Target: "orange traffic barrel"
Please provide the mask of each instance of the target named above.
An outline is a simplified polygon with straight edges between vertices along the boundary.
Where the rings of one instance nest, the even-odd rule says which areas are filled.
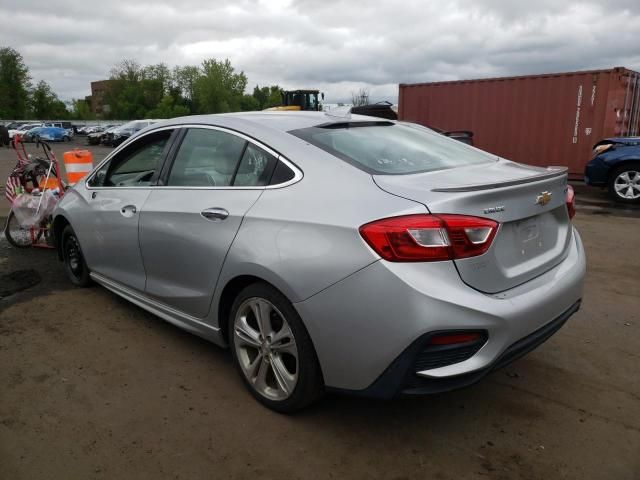
[[[68,184],[73,185],[87,175],[93,169],[93,157],[91,152],[87,150],[74,150],[63,153],[63,158]]]

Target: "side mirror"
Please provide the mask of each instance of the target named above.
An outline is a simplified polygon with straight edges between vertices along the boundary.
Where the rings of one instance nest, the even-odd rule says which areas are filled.
[[[324,102],[325,97],[323,91],[321,94],[321,98]]]

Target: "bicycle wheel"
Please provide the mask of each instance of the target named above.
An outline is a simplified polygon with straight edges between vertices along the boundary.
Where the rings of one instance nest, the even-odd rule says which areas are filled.
[[[32,229],[27,227],[27,228],[20,226],[15,216],[13,211],[11,211],[7,219],[4,230],[5,236],[8,242],[13,246],[19,248],[28,248],[34,243],[34,239],[32,235]],[[35,233],[35,242],[37,242],[42,234],[42,230],[38,229]]]

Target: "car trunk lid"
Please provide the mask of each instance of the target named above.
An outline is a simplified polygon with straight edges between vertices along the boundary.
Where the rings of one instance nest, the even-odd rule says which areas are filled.
[[[493,219],[500,223],[498,232],[489,250],[481,256],[455,260],[456,267],[463,281],[475,289],[488,293],[497,293],[514,287],[542,274],[562,261],[567,256],[571,234],[571,227],[565,203],[567,183],[566,169],[532,167],[504,160],[496,162],[409,175],[374,175],[374,180],[378,186],[389,193],[423,203],[432,214],[444,213],[468,215]]]

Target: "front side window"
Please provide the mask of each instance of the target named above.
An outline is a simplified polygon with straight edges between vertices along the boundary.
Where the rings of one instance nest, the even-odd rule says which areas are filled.
[[[371,174],[410,174],[496,161],[496,157],[487,153],[441,135],[418,125],[387,122],[354,122],[352,123],[337,123],[291,131],[290,133],[343,160]]]
[[[171,135],[171,129],[146,135],[125,148],[102,167],[88,182],[91,187],[101,186],[106,187],[142,187],[151,185],[162,165],[166,153],[165,150]]]
[[[232,134],[217,130],[192,128],[188,130],[179,148],[168,178],[167,185],[172,186],[231,186],[241,157],[247,144],[246,140]]]

